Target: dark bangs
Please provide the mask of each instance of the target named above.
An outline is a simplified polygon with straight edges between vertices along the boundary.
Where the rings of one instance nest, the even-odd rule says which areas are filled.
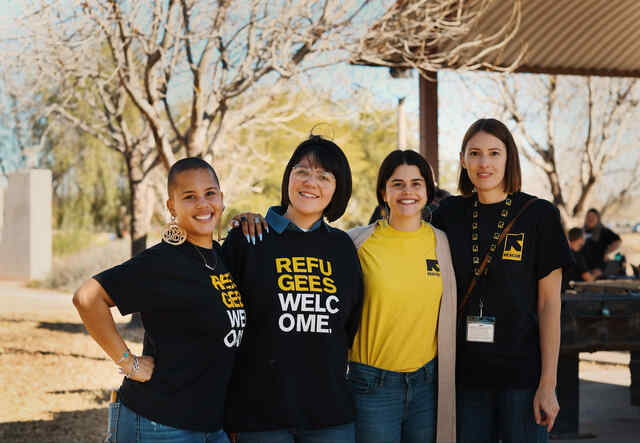
[[[332,142],[319,136],[313,136],[300,144],[293,153],[284,171],[281,190],[281,205],[284,211],[290,204],[288,192],[290,174],[293,168],[305,158],[309,158],[313,166],[320,167],[334,175],[336,182],[335,191],[329,204],[325,209],[323,214],[330,222],[339,219],[344,213],[352,192],[352,178],[349,163],[342,149]]]
[[[383,196],[388,181],[398,167],[402,165],[412,165],[417,167],[425,182],[427,194],[427,201],[426,205],[428,205],[433,201],[435,194],[435,184],[431,167],[424,157],[420,154],[412,150],[405,150],[397,149],[388,154],[379,168],[376,189],[376,196],[380,207],[384,207],[385,204]]]

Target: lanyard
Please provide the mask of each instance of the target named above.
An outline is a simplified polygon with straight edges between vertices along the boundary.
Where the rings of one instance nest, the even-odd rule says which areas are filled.
[[[476,193],[474,197],[472,215],[472,249],[473,271],[476,277],[480,276],[479,265],[480,267],[479,246],[479,203],[477,195]],[[510,212],[512,204],[513,194],[509,194],[505,199],[497,221],[497,228],[492,237],[492,241],[489,247],[488,262],[487,264],[491,263],[492,255],[497,250],[497,244]],[[484,274],[486,275],[488,267],[484,267]]]
[[[493,255],[497,248],[497,244],[500,238],[511,209],[513,194],[508,194],[504,202],[498,218],[496,230],[492,237],[492,241],[489,247],[489,252],[487,252],[487,266],[484,267],[483,273],[486,277],[488,266],[491,262]],[[472,248],[473,270],[475,276],[480,277],[479,238],[479,204],[477,192],[474,197],[472,215]],[[483,317],[484,299],[482,296],[479,303],[479,316]]]

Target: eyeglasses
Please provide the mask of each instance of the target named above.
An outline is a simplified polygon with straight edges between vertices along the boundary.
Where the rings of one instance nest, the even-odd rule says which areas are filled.
[[[323,185],[327,185],[335,183],[335,176],[330,172],[324,170],[318,169],[313,169],[302,166],[294,166],[292,169],[292,174],[295,179],[302,181],[308,180],[314,177],[319,184]]]

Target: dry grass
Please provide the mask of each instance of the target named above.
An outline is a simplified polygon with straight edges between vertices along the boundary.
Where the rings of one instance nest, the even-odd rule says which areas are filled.
[[[74,253],[55,257],[52,265],[52,269],[45,279],[28,283],[30,287],[54,289],[68,292],[76,289],[86,280],[97,273],[127,260],[130,256],[130,241],[128,238],[115,240],[100,244],[96,244]]]
[[[120,385],[121,378],[113,364],[86,332],[77,314],[71,310],[56,312],[4,313],[0,315],[0,416],[0,442],[98,442],[104,440],[107,423],[109,392]],[[142,330],[125,330],[120,322],[119,326],[133,352],[141,352]]]
[[[51,272],[42,280],[30,281],[28,287],[52,289],[68,292],[74,291],[87,279],[99,272],[121,263],[130,258],[131,242],[129,237],[111,240],[107,234],[91,234],[90,241],[84,248],[78,248],[77,242],[88,235],[80,233],[77,238],[72,236],[73,240],[67,240],[70,244],[66,246],[68,253],[54,255]],[[149,247],[160,241],[160,234],[154,231],[149,234],[147,242]],[[64,249],[60,245],[59,250]],[[65,242],[61,239],[60,243]]]

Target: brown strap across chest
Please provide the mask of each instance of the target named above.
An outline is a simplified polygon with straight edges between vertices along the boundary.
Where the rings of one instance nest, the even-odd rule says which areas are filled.
[[[488,250],[480,264],[477,276],[475,273],[458,308],[458,312],[461,312],[471,296],[472,291],[476,285],[479,277],[483,274],[486,267],[490,259],[491,252]],[[533,198],[528,200],[514,217],[505,227],[500,235],[496,245],[497,247],[501,243],[512,228],[517,219],[519,218],[532,203],[538,200],[538,198]]]

